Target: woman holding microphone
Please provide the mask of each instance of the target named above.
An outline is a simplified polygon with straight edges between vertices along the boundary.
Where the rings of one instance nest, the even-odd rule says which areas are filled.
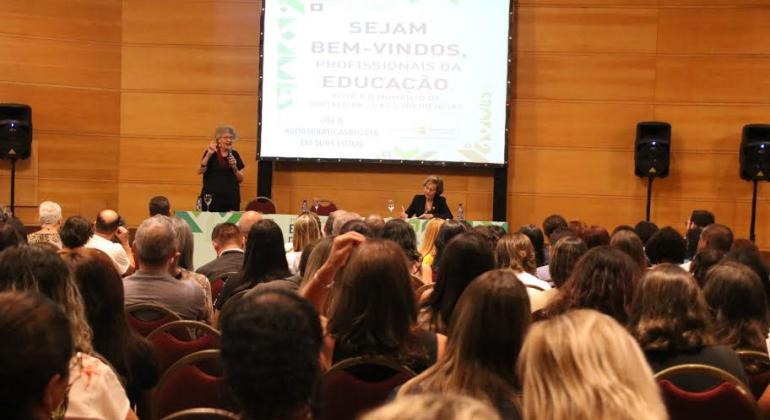
[[[238,138],[235,128],[229,125],[219,125],[215,131],[215,140],[210,143],[201,160],[198,174],[203,175],[203,185],[200,197],[206,211],[223,212],[240,210],[240,194],[239,185],[243,180],[243,172],[244,165],[238,152],[233,149],[233,144]]]

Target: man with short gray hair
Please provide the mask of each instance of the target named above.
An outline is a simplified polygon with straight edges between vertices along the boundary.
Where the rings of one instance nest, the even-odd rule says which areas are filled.
[[[178,314],[184,319],[199,320],[208,322],[211,316],[203,289],[196,282],[177,279],[169,274],[170,267],[174,267],[179,256],[177,241],[173,226],[168,217],[158,215],[143,221],[137,230],[133,245],[134,251],[138,266],[136,273],[124,279],[125,301],[126,306],[139,303],[147,303],[165,306]]]

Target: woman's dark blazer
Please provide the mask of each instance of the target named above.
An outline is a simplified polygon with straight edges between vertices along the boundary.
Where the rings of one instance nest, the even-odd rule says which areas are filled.
[[[436,217],[444,219],[452,219],[453,217],[451,212],[444,197],[439,195],[435,195],[433,201],[433,207],[428,213],[432,214]],[[413,200],[405,212],[408,217],[418,217],[425,213],[425,209],[426,197],[422,193],[414,196]]]

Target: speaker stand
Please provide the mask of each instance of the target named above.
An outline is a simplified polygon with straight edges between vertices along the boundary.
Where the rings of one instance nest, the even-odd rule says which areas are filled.
[[[752,205],[751,209],[750,230],[750,237],[749,239],[753,242],[755,242],[755,225],[757,200],[758,180],[754,179],[753,182],[753,186]]]
[[[645,220],[648,222],[650,221],[651,203],[651,197],[652,189],[653,177],[648,177],[647,191],[646,212],[646,216]]]
[[[11,167],[10,190],[10,210],[12,215],[15,215],[15,183],[16,163],[17,159],[14,155],[14,157],[10,157],[11,163]]]

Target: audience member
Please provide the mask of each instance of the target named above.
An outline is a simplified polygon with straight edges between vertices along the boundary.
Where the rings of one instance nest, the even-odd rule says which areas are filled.
[[[20,244],[27,244],[27,230],[23,222],[11,212],[9,207],[4,206],[0,206],[0,223],[8,224],[16,230],[17,234],[20,239]]]
[[[207,304],[207,312],[213,313],[211,284],[206,276],[193,271],[193,264],[194,244],[192,231],[189,225],[183,219],[176,217],[169,218],[174,229],[177,241],[177,250],[178,254],[175,265],[169,268],[169,273],[176,278],[183,281],[193,282],[199,285],[204,292]]]
[[[422,268],[421,266],[422,273],[421,275],[423,283],[428,284],[433,282],[432,266],[437,252],[436,241],[439,232],[446,220],[439,218],[432,218],[425,226],[425,230],[422,241],[420,244],[418,251],[421,257]]]
[[[156,384],[160,376],[158,360],[149,342],[130,329],[124,311],[124,293],[122,280],[108,256],[100,251],[84,248],[76,251],[65,251],[61,256],[68,265],[84,301],[88,323],[93,332],[93,349],[110,363],[125,382],[126,392],[133,405],[142,402],[142,394],[152,389]]]
[[[8,223],[0,222],[0,251],[1,251],[7,248],[18,246],[24,244],[24,239],[17,231],[13,226]]]
[[[240,272],[229,277],[215,305],[217,309],[221,310],[228,299],[237,294],[263,284],[272,283],[268,286],[259,287],[280,287],[294,290],[298,290],[298,284],[287,279],[291,276],[285,255],[283,234],[279,226],[272,219],[262,219],[252,225],[246,243],[246,248],[243,267]]]
[[[536,277],[536,267],[535,249],[527,236],[522,233],[510,233],[503,236],[497,244],[495,253],[496,267],[501,268],[512,269],[519,281],[520,281],[526,286],[530,301],[538,299],[539,295],[551,288],[549,283]]]
[[[317,241],[312,249],[312,251],[308,253],[308,257],[300,285],[301,287],[310,281],[315,274],[325,262],[328,259],[334,237],[332,236],[325,236]]]
[[[740,360],[733,350],[728,347],[715,344],[715,340],[710,330],[708,309],[702,293],[692,276],[675,264],[661,264],[648,272],[638,285],[630,309],[629,330],[639,343],[653,371],[657,372],[672,366],[690,363],[705,364],[727,371],[748,385],[748,380]],[[711,388],[720,382],[708,377],[697,375],[672,377],[671,381],[678,387],[691,392],[701,392]]]
[[[519,228],[518,233],[522,233],[528,237],[534,249],[534,253],[536,261],[536,267],[542,266],[546,264],[547,260],[545,252],[545,238],[543,232],[535,224],[529,224],[527,225],[523,225]]]
[[[559,228],[551,233],[549,237],[549,253],[548,258],[549,264],[553,246],[561,239],[567,237],[575,237],[579,238],[569,229],[565,228]],[[539,279],[550,282],[551,276],[549,269],[549,265],[543,265],[536,268],[536,275]]]
[[[666,226],[652,235],[646,243],[645,247],[645,251],[651,265],[655,265],[663,263],[683,264],[686,251],[686,243],[684,237],[678,232],[670,226]]]
[[[292,238],[292,250],[286,253],[287,264],[292,275],[297,275],[299,271],[299,264],[304,247],[321,237],[321,232],[318,224],[311,213],[305,213],[300,215],[293,223]]]
[[[354,231],[368,238],[374,238],[374,235],[367,224],[360,218],[355,218],[347,221],[341,226],[337,234],[341,235],[342,234],[352,231]]]
[[[337,235],[341,234],[341,230],[344,225],[348,222],[352,220],[359,220],[361,219],[360,215],[356,213],[343,210],[338,210],[333,212],[334,216],[331,234],[333,235]]]
[[[702,230],[698,244],[698,251],[707,248],[717,249],[725,253],[729,252],[731,248],[733,240],[733,234],[729,227],[719,224],[710,224]]]
[[[434,288],[426,296],[420,297],[422,302],[419,314],[419,324],[422,328],[442,334],[446,333],[453,311],[458,300],[465,289],[476,277],[494,268],[495,264],[493,255],[482,236],[474,232],[465,232],[454,237],[449,243],[443,253],[438,269],[438,274]],[[445,225],[449,224],[448,220]]]
[[[253,224],[263,219],[263,215],[256,211],[250,210],[242,213],[240,218],[237,223],[238,226],[241,232],[244,243],[245,245],[245,241]]]
[[[372,233],[373,237],[379,237],[380,233],[385,225],[385,221],[381,215],[375,214],[371,214],[364,219],[364,221],[369,228]]]
[[[85,245],[93,234],[92,224],[86,219],[80,216],[70,216],[65,221],[59,233],[64,248],[72,249],[76,249]]]
[[[751,269],[744,265],[733,261],[727,261],[716,265],[708,272],[703,293],[714,319],[715,337],[718,343],[736,349],[749,349],[765,352],[768,348],[765,341],[770,325],[768,321],[768,307],[762,284],[757,276]]]
[[[702,228],[696,227],[687,230],[685,234],[686,246],[685,261],[691,261],[694,257],[698,250],[698,244],[700,240],[700,236],[702,232]]]
[[[42,293],[63,309],[69,319],[70,336],[76,352],[70,360],[69,373],[69,388],[66,399],[66,407],[61,407],[65,419],[121,419],[132,420],[136,418],[122,385],[112,368],[89,354],[93,351],[92,342],[92,331],[87,320],[82,297],[64,262],[57,254],[39,247],[21,246],[5,250],[0,255],[0,291],[25,291]]]
[[[630,231],[634,233],[636,233],[634,227],[626,224],[622,224],[617,226],[613,229],[611,236],[613,236],[617,233],[621,231]]]
[[[221,317],[222,337],[221,353],[224,366],[224,378],[240,406],[242,419],[247,420],[302,420],[313,418],[316,406],[313,402],[319,381],[321,368],[319,359],[323,336],[318,314],[310,304],[292,292],[281,290],[268,290],[255,293],[228,306]]]
[[[704,288],[707,273],[710,268],[720,262],[724,258],[724,253],[715,249],[704,249],[695,255],[691,262],[689,271],[693,276],[700,287]]]
[[[88,248],[98,249],[108,255],[112,260],[121,275],[127,275],[131,273],[135,270],[134,260],[128,238],[128,231],[125,227],[121,226],[121,219],[117,212],[106,208],[98,213],[94,227],[94,233],[85,245]],[[120,242],[118,244],[112,241],[116,239]]]
[[[715,217],[713,213],[707,210],[697,209],[693,210],[687,224],[687,229],[700,228],[702,229],[709,225],[715,223]]]
[[[763,285],[768,303],[770,300],[770,277],[768,273],[768,267],[764,262],[761,255],[758,250],[749,249],[744,247],[732,250],[725,255],[724,260],[731,261],[735,261],[744,264],[753,270],[757,275]]]
[[[588,226],[584,221],[578,220],[572,220],[568,222],[568,229],[570,229],[573,233],[575,235],[582,238],[583,236],[583,231],[588,228]]]
[[[572,309],[594,309],[612,317],[623,325],[628,317],[627,311],[634,291],[636,269],[636,265],[627,254],[607,246],[600,246],[589,250],[575,265],[571,275],[564,285],[558,288],[558,295],[542,310],[541,317],[551,317],[565,312]]]
[[[658,227],[655,223],[647,221],[641,221],[636,224],[634,229],[637,234],[642,242],[646,246],[647,242],[655,233],[659,231]]]
[[[53,413],[66,399],[69,380],[69,363],[74,354],[74,350],[68,317],[59,306],[37,293],[4,292],[0,294],[0,336],[4,337],[0,342],[0,381],[3,385],[0,394],[0,407],[2,407],[3,417],[12,420],[48,420],[54,418]]]
[[[555,241],[551,241],[550,237],[553,232],[560,229],[568,229],[568,224],[565,218],[558,214],[552,214],[544,219],[542,224],[543,232],[545,236],[548,240],[551,245],[555,243]]]
[[[143,221],[137,229],[133,246],[139,267],[135,274],[124,278],[125,300],[126,306],[139,303],[149,303],[165,306],[178,314],[185,319],[209,321],[211,316],[204,291],[199,284],[192,282],[180,281],[168,273],[176,264],[178,244],[177,238],[171,220],[164,216],[154,216]]]
[[[530,304],[532,312],[536,312],[548,306],[558,295],[558,291],[566,282],[570,276],[575,266],[580,259],[588,250],[583,240],[571,234],[572,231],[565,230],[570,234],[560,239],[551,245],[550,252],[551,256],[548,268],[550,272],[550,279],[554,286],[535,296],[531,296]]]
[[[362,415],[361,420],[400,420],[404,419],[417,420],[501,420],[495,409],[488,404],[465,395],[440,393],[425,393],[425,394],[405,396]]]
[[[610,317],[591,310],[574,310],[548,320],[534,324],[526,338],[519,358],[518,369],[523,389],[522,413],[524,419],[564,419],[579,420],[602,419],[632,419],[665,420],[668,416],[657,385],[638,345],[623,327]]]
[[[410,273],[416,276],[420,273],[420,255],[417,249],[417,239],[414,230],[409,223],[402,219],[394,219],[388,221],[385,225],[380,235],[381,239],[391,240],[400,246],[406,255],[410,263]],[[418,288],[422,283],[420,281]]]
[[[444,224],[440,228],[435,241],[436,251],[432,266],[432,274],[434,282],[437,276],[437,272],[440,260],[443,253],[443,250],[450,241],[456,236],[462,233],[467,232],[470,230],[467,224],[456,220],[446,220]]]
[[[494,270],[481,275],[468,286],[459,299],[450,323],[445,356],[429,369],[402,386],[398,395],[417,393],[459,393],[479,399],[495,406],[503,419],[520,419],[516,372],[516,361],[530,323],[530,308],[526,288],[516,278],[511,270]]]
[[[608,245],[610,244],[610,237],[608,231],[603,227],[596,225],[592,225],[583,229],[580,236],[584,241],[589,249],[599,246]]]
[[[211,234],[212,245],[217,255],[217,258],[199,267],[195,272],[205,275],[211,283],[216,279],[226,275],[234,274],[242,269],[244,257],[243,244],[245,242],[237,225],[228,222],[216,225]]]
[[[156,215],[160,215],[164,216],[171,217],[171,206],[169,201],[167,197],[163,196],[155,196],[150,199],[148,206],[149,208],[149,216],[151,217]]]
[[[50,243],[56,246],[60,249],[62,248],[62,242],[59,233],[62,220],[62,210],[60,204],[50,201],[45,201],[40,204],[38,209],[39,217],[40,229],[36,232],[27,235],[27,244]]]
[[[329,258],[303,290],[303,294],[319,308],[324,304],[327,286],[332,286],[329,304],[328,338],[324,347],[325,360],[330,360],[332,364],[348,358],[366,355],[392,357],[419,373],[429,367],[442,355],[445,342],[445,337],[416,328],[415,298],[410,283],[410,277],[407,259],[400,247],[393,242],[376,239],[369,240],[354,231],[335,238]]]
[[[645,253],[644,246],[635,231],[631,230],[620,230],[613,235],[610,241],[610,246],[623,252],[630,256],[635,263],[637,268],[639,279],[647,271],[648,265],[647,257]]]

